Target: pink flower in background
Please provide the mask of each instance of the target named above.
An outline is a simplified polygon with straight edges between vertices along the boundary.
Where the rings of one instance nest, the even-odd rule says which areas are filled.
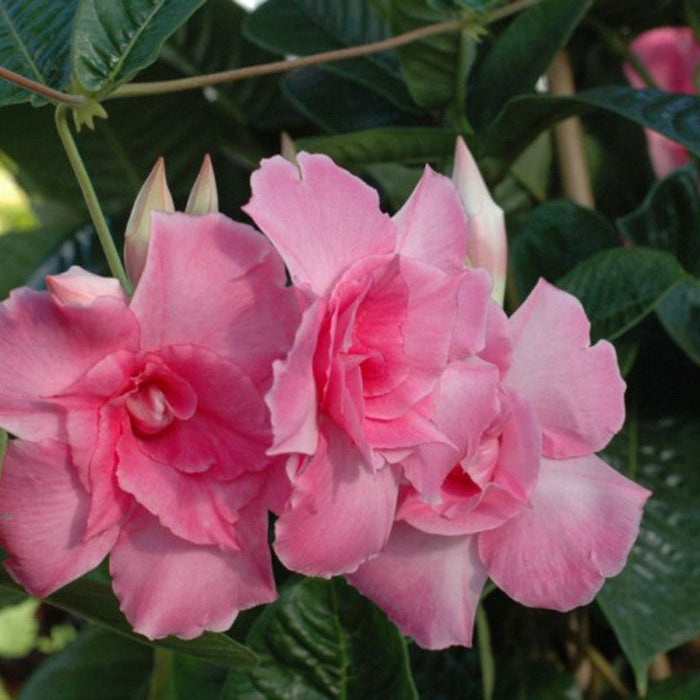
[[[475,611],[487,576],[516,600],[526,605],[565,610],[590,602],[606,578],[620,572],[638,532],[642,509],[649,492],[620,475],[595,455],[623,425],[625,384],[620,376],[613,347],[604,340],[589,348],[589,323],[578,300],[542,281],[509,320],[496,304],[490,306],[487,343],[478,357],[464,358],[456,352],[440,382],[434,419],[438,428],[454,443],[422,446],[401,464],[407,478],[401,490],[395,524],[385,550],[347,578],[352,584],[383,608],[400,629],[428,649],[471,643]]]
[[[277,523],[275,549],[286,566],[306,574],[327,576],[352,571],[384,547],[393,524],[399,484],[395,463],[425,444],[452,444],[452,439],[432,421],[433,395],[448,362],[451,348],[457,347],[466,358],[484,348],[490,282],[486,272],[465,269],[468,227],[465,211],[453,182],[427,168],[411,197],[393,219],[380,211],[377,193],[324,156],[301,153],[296,166],[279,157],[265,161],[252,178],[253,197],[245,209],[279,250],[306,308],[290,353],[274,367],[275,380],[268,396],[274,435],[273,454],[292,454],[287,470],[294,490]]]
[[[153,213],[149,245],[133,258],[141,276],[132,299],[126,298],[115,280],[98,277],[78,268],[48,279],[48,293],[19,289],[0,308],[0,424],[19,438],[9,445],[0,485],[0,538],[9,555],[6,567],[33,595],[44,596],[84,574],[109,554],[113,586],[125,614],[136,630],[151,638],[173,634],[190,639],[205,630],[227,630],[239,610],[276,598],[267,541],[267,510],[275,466],[265,454],[271,443],[271,430],[263,396],[271,384],[272,361],[285,355],[299,319],[298,304],[286,286],[283,264],[267,241],[252,228],[217,214],[195,216]]]
[[[698,77],[700,69],[700,46],[696,40],[692,29],[687,27],[664,27],[648,31],[638,36],[630,45],[630,50],[637,56],[659,88],[671,92],[695,95],[698,91]],[[651,160],[658,177],[663,177],[688,162],[688,154],[682,146],[651,130],[646,130]],[[625,74],[634,88],[648,87],[631,65],[625,64]]]

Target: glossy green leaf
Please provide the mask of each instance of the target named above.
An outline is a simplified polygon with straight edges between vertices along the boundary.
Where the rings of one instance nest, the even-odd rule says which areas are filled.
[[[506,3],[508,0],[428,0],[429,4],[437,9],[447,9],[462,8],[472,10],[478,12],[486,12]]]
[[[148,700],[220,700],[221,693],[226,677],[225,669],[193,658],[160,649],[155,652],[155,659]]]
[[[205,0],[81,0],[75,18],[75,27],[72,38],[72,65],[74,77],[89,92],[107,92],[113,87],[128,80],[145,67],[154,62],[164,41],[183,24]]]
[[[581,91],[573,97],[528,96],[515,98],[508,103],[485,133],[484,154],[492,158],[491,168],[496,175],[503,174],[515,158],[544,130],[563,119],[595,109],[606,111],[644,127],[650,128],[679,143],[694,153],[700,154],[700,97],[675,94],[653,89],[637,90],[621,86],[612,86]]]
[[[289,698],[303,698],[307,700],[334,698],[393,699],[418,699],[410,673],[404,639],[382,612],[341,580],[304,579],[294,583],[281,593],[279,600],[267,607],[253,625],[247,639],[249,645],[261,658],[259,666],[249,671],[234,670],[229,674],[222,700],[285,700]]]
[[[132,631],[130,626],[119,609],[118,600],[114,597],[110,584],[97,576],[88,576],[67,585],[46,598],[46,602],[135,641],[187,654],[212,663],[224,666],[251,665],[256,663],[257,657],[249,648],[236,642],[226,635],[208,632],[192,640],[184,640],[174,637],[169,637],[151,642],[144,637]],[[16,591],[24,590],[7,574],[3,567],[0,571],[0,587]]]
[[[444,106],[453,99],[457,91],[457,80],[455,68],[460,61],[460,33],[452,32],[428,37],[402,47],[398,51],[402,68],[414,100],[426,109]],[[455,12],[437,8],[426,0],[390,0],[392,30],[397,34],[414,30],[426,25],[453,19],[458,16]]]
[[[524,222],[510,246],[510,273],[514,278],[519,298],[524,300],[541,276],[554,283],[580,263],[602,250],[619,246],[620,242],[615,230],[606,218],[597,213],[566,200],[552,200],[534,209]]]
[[[676,343],[695,363],[700,364],[700,281],[696,279],[688,279],[676,285],[661,301],[657,309],[657,315],[665,329]]]
[[[454,151],[456,139],[455,133],[449,130],[429,127],[387,127],[328,137],[311,137],[300,139],[296,142],[300,150],[325,153],[338,163],[349,167],[363,165],[382,163],[399,163],[421,165],[427,162],[442,161],[451,157]]]
[[[489,124],[508,101],[517,95],[534,90],[535,83],[545,72],[557,52],[566,45],[574,30],[593,4],[593,0],[544,0],[515,17],[498,37],[487,52],[474,77],[474,84],[469,99],[470,110],[475,116],[475,123],[481,126]]]
[[[675,284],[687,276],[678,262],[670,253],[640,247],[631,249],[618,248],[603,251],[581,263],[559,281],[558,286],[572,293],[580,299],[591,322],[591,336],[594,341],[600,338],[613,339],[621,335],[648,315]]]
[[[151,671],[153,652],[142,645],[98,628],[88,628],[63,650],[49,658],[31,676],[19,695],[19,700],[109,700],[145,700]]]
[[[383,19],[366,0],[268,0],[249,16],[243,27],[247,37],[264,48],[280,55],[305,55],[378,41],[388,37],[388,29]],[[389,51],[368,56],[329,64],[327,69],[380,94],[401,109],[416,110],[402,78],[396,57]]]
[[[64,88],[69,79],[70,71],[69,55],[71,31],[78,0],[66,0],[59,2],[52,0],[0,0],[0,65],[44,85],[57,89]],[[0,78],[0,106],[31,100],[35,105],[45,103],[45,99],[35,95]]]
[[[656,183],[640,207],[617,221],[618,228],[626,239],[631,243],[669,251],[675,255],[687,271],[696,274],[700,273],[700,195],[698,191],[698,181],[693,169],[685,168]]]
[[[633,418],[605,452],[605,459],[654,492],[645,509],[640,534],[623,572],[606,583],[597,598],[634,670],[640,692],[645,689],[647,665],[658,653],[666,651],[700,634],[700,608],[697,604],[697,592],[700,585],[700,510],[697,505],[700,498],[700,471],[697,467],[697,457],[700,451],[700,422],[695,418],[677,418],[636,423]]]

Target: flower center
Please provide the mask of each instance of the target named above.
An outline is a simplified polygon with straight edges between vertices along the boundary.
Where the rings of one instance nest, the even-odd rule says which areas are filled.
[[[126,400],[126,407],[130,415],[133,428],[136,433],[151,435],[162,431],[174,420],[174,413],[165,396],[164,392],[157,386],[149,382],[140,386],[137,391]]]

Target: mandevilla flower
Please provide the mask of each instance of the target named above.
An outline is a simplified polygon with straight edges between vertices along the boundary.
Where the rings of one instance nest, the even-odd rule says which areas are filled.
[[[452,442],[432,421],[432,395],[446,367],[451,346],[458,346],[466,356],[483,348],[490,281],[486,272],[465,269],[468,228],[464,209],[452,181],[428,169],[402,210],[393,219],[379,211],[377,193],[324,156],[300,153],[297,166],[278,157],[265,161],[252,178],[253,197],[245,209],[278,248],[306,306],[292,349],[284,360],[275,362],[273,386],[268,396],[274,435],[273,454],[293,454],[287,469],[295,490],[276,524],[276,551],[286,566],[309,575],[330,575],[352,571],[385,546],[392,526],[399,485],[393,464],[422,444]]]
[[[639,59],[659,87],[667,91],[693,95],[700,91],[700,47],[691,28],[685,27],[662,27],[642,33],[631,43],[629,48]],[[658,177],[663,177],[688,162],[688,153],[683,147],[662,135],[650,130],[646,130],[652,164]],[[625,64],[625,72],[630,83],[637,88],[647,87],[645,83],[630,64]]]
[[[277,523],[275,549],[288,566],[305,573],[328,576],[339,572],[386,611],[401,629],[429,649],[471,643],[474,614],[487,575],[520,603],[566,610],[590,601],[607,577],[620,572],[637,533],[647,491],[618,474],[595,455],[623,425],[625,388],[611,344],[602,341],[590,348],[589,323],[578,300],[542,281],[510,320],[488,295],[482,272],[465,269],[466,252],[483,250],[484,241],[494,248],[482,257],[495,273],[502,272],[505,249],[503,222],[463,144],[458,144],[455,184],[428,169],[413,194],[393,220],[378,212],[376,194],[323,156],[298,155],[299,170],[280,159],[267,160],[253,178],[253,199],[246,209],[278,247],[308,305],[289,356],[275,364],[275,379],[268,397],[275,436],[274,453],[292,453],[288,471],[293,491]],[[471,247],[467,237],[476,231],[483,238]]]
[[[262,397],[270,386],[272,362],[286,353],[299,319],[298,305],[285,283],[283,264],[269,243],[256,230],[217,214],[150,213],[153,192],[145,191],[139,198],[147,234],[130,258],[132,274],[140,276],[132,299],[126,297],[115,280],[99,277],[77,267],[47,280],[48,292],[16,290],[0,308],[0,424],[19,438],[9,444],[0,486],[0,540],[9,554],[6,567],[31,593],[42,597],[82,575],[109,554],[113,586],[125,614],[136,630],[151,638],[173,634],[190,639],[205,630],[227,630],[239,610],[276,598],[267,541],[267,504],[276,497],[269,485],[276,466],[265,454],[271,443],[269,416]],[[205,209],[212,199],[195,197]],[[148,187],[163,177],[157,169]]]

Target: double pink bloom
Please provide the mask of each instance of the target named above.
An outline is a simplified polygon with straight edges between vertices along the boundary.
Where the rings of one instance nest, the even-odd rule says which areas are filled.
[[[620,572],[635,537],[647,493],[594,456],[623,424],[623,384],[610,343],[590,347],[588,320],[576,299],[542,282],[510,320],[491,297],[491,278],[485,270],[465,267],[467,259],[502,278],[505,258],[504,224],[464,146],[458,147],[455,183],[427,168],[413,195],[393,219],[381,212],[376,192],[323,156],[299,155],[298,167],[279,158],[266,161],[252,179],[253,196],[246,210],[279,251],[295,286],[285,289],[282,260],[259,233],[219,216],[155,215],[143,274],[130,301],[113,282],[77,270],[49,280],[49,293],[16,291],[0,312],[0,423],[20,438],[10,445],[0,488],[0,533],[13,575],[37,595],[44,595],[91,569],[109,552],[115,591],[134,628],[151,637],[226,629],[238,610],[275,598],[265,531],[267,508],[278,513],[274,549],[287,567],[309,575],[342,575],[386,610],[403,631],[428,648],[470,643],[475,607],[487,576],[521,603],[565,610],[590,601],[606,577]]]

